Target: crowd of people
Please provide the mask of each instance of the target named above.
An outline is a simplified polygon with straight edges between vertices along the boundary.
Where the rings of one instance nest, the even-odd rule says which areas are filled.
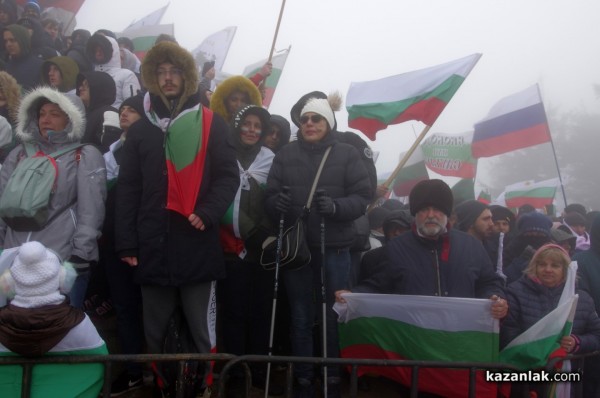
[[[407,204],[387,197],[387,187],[378,186],[372,151],[356,133],[338,131],[335,113],[342,102],[339,95],[314,91],[303,95],[291,108],[289,118],[298,129],[295,140],[287,116],[270,114],[262,105],[261,83],[272,71],[269,62],[253,77],[233,76],[213,87],[214,61],[197,66],[192,55],[171,37],[160,37],[141,62],[135,55],[132,41],[105,29],[92,33],[82,28],[63,38],[58,21],[45,17],[36,2],[26,3],[21,16],[13,0],[0,1],[0,25],[3,37],[0,60],[0,198],[18,195],[24,164],[37,157],[50,159],[53,178],[47,204],[36,217],[7,215],[0,199],[0,246],[7,253],[19,248],[0,281],[11,301],[0,309],[0,350],[31,357],[59,351],[72,330],[90,330],[90,320],[83,311],[87,288],[96,278],[105,279],[115,311],[120,354],[163,353],[175,313],[181,319],[196,353],[225,352],[238,355],[275,353],[299,356],[339,357],[337,316],[331,307],[349,292],[421,295],[490,299],[492,316],[501,320],[501,347],[554,309],[563,290],[571,258],[579,262],[579,302],[571,333],[555,343],[567,352],[579,354],[600,350],[600,218],[580,204],[569,204],[560,218],[552,218],[531,206],[512,209],[471,200],[456,204],[447,183],[434,179],[421,182],[411,190]],[[301,217],[304,221],[311,262],[299,269],[266,270],[259,264],[264,241],[279,230],[292,226]],[[329,397],[340,397],[343,369],[330,365],[325,374],[312,364],[298,363],[293,368],[295,397],[314,397],[320,382]],[[143,364],[131,362],[112,382],[111,393],[115,396],[143,386]],[[587,397],[600,394],[600,386],[593,374],[600,360],[586,358],[584,380],[575,390]],[[226,396],[244,396],[245,375],[242,369],[233,368]],[[195,388],[198,392],[209,386],[213,371],[208,363],[197,368]],[[260,364],[251,366],[252,385],[266,390],[267,366]],[[23,332],[52,333],[42,349],[33,350]],[[154,368],[155,388],[167,395],[172,387],[158,364]],[[53,309],[40,325],[20,309],[37,312]],[[315,337],[315,326],[323,321],[325,353]],[[279,287],[280,306],[272,319],[274,284]],[[103,350],[96,334],[87,331],[87,343]],[[268,387],[270,395],[281,395],[284,387],[272,381]],[[540,386],[514,386],[516,392]],[[38,290],[27,280],[42,281]],[[56,322],[67,320],[55,333]],[[68,261],[68,271],[57,265]]]

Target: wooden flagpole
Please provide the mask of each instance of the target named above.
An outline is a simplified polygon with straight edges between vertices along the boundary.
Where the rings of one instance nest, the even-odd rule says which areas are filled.
[[[269,63],[272,59],[274,52],[277,38],[285,6],[286,0],[282,0],[282,3],[278,19],[276,26],[275,32],[272,43],[268,59]]]

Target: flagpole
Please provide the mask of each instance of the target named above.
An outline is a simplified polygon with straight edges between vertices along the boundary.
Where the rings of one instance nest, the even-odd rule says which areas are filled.
[[[425,136],[432,127],[427,125],[416,139],[412,146],[404,156],[385,182],[381,184],[387,188],[392,184],[398,174],[410,158],[414,152]],[[368,212],[374,207],[377,202],[377,199],[368,206],[367,211]]]
[[[282,3],[278,19],[276,26],[275,32],[272,43],[268,59],[268,63],[269,62],[271,61],[273,56],[277,38],[285,6],[285,4],[286,0],[282,0]]]
[[[566,194],[561,174],[556,153],[552,135],[549,127],[549,123],[546,123],[548,136],[550,137],[550,141],[554,159],[555,164],[560,184],[564,202],[565,208],[567,205]],[[542,98],[539,86],[540,85],[536,84],[537,91],[540,99]],[[543,110],[544,110],[544,115],[546,115],[545,106],[543,101],[541,101]]]

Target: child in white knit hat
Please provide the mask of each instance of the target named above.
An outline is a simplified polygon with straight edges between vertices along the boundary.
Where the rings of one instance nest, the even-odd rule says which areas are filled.
[[[85,313],[81,310],[70,305],[66,296],[76,277],[76,273],[70,265],[61,265],[58,256],[38,242],[27,242],[20,247],[11,267],[0,276],[0,289],[11,299],[10,303],[0,309],[0,357],[19,355],[30,357],[58,355],[92,355],[107,354],[106,345]],[[103,364],[85,364],[74,366],[55,364],[36,365],[31,383],[31,396],[74,396],[97,397],[103,382]],[[0,386],[3,386],[3,397],[19,397],[21,388],[21,366],[3,366],[0,375]]]

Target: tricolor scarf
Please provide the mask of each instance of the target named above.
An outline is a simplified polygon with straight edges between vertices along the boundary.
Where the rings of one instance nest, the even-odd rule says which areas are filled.
[[[266,184],[267,178],[273,159],[274,155],[272,151],[263,147],[258,154],[248,169],[244,170],[238,160],[238,167],[240,174],[240,184],[233,202],[230,206],[222,220],[222,228],[221,239],[223,246],[225,252],[232,252],[236,254],[241,258],[245,258],[246,252],[240,230],[240,204],[242,189],[247,191],[251,189],[250,179],[252,178],[258,182],[261,186]]]
[[[167,208],[181,214],[187,218],[194,211],[202,180],[213,114],[209,109],[198,105],[184,110],[173,119],[165,118],[161,119],[151,107],[150,95],[146,94],[144,101],[144,109],[149,120],[166,134],[165,141],[165,151],[168,176],[168,183]]]

